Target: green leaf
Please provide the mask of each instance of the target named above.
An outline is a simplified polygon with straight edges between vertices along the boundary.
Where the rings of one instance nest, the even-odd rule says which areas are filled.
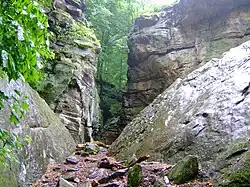
[[[11,113],[10,118],[10,122],[16,125],[20,122],[19,121],[17,117],[15,117],[17,116],[13,114],[13,113]]]
[[[21,104],[21,108],[24,110],[28,110],[29,109],[29,105],[27,103],[23,102]]]

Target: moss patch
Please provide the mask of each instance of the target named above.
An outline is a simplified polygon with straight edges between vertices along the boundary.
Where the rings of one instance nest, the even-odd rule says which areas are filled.
[[[250,152],[248,151],[247,153],[243,155],[239,158],[238,159],[234,159],[234,161],[228,161],[231,163],[224,168],[220,170],[220,172],[222,175],[222,176],[219,181],[219,186],[226,187],[226,186],[235,187],[245,187],[249,186],[250,182]]]
[[[135,165],[135,166],[129,169],[128,176],[128,187],[138,187],[142,182],[142,167],[139,165]]]
[[[168,175],[169,179],[173,181],[177,184],[182,184],[196,177],[198,173],[198,164],[197,157],[195,156],[190,155],[186,157],[178,163],[177,164],[170,172]]]

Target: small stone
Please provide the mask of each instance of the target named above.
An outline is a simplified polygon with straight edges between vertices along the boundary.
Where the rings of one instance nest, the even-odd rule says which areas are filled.
[[[85,145],[84,150],[86,152],[90,154],[96,154],[100,151],[100,147],[98,145],[90,143],[85,143],[87,144],[83,144]]]
[[[100,160],[97,164],[98,167],[101,168],[112,169],[113,166],[108,159],[109,158],[104,158]]]
[[[74,185],[62,178],[60,178],[59,183],[59,185],[57,186],[62,187],[74,187]]]
[[[165,184],[169,184],[170,182],[167,176],[164,176],[164,180]]]
[[[196,156],[188,155],[190,156],[187,156],[182,160],[178,163],[177,164],[175,167],[171,169],[168,175],[168,178],[173,181],[177,184],[182,184],[196,177],[198,173],[198,161]]]
[[[100,185],[100,187],[119,187],[121,185],[120,182],[111,182],[113,183],[103,184],[105,185]]]
[[[155,180],[153,184],[154,187],[165,187],[166,185],[166,184],[163,178],[158,176],[155,176]]]
[[[91,162],[97,162],[98,160],[99,159],[91,158],[87,157],[89,158],[87,158],[83,161],[88,162],[86,161]]]
[[[100,147],[100,152],[107,152],[107,149],[102,147]]]
[[[75,172],[80,170],[77,168],[69,168],[65,170],[67,171],[65,172]]]
[[[79,183],[80,181],[80,179],[78,177],[74,179],[74,181],[75,183]]]
[[[73,182],[74,182],[74,181],[76,177],[75,173],[66,173],[62,175],[62,178],[68,181]]]
[[[108,175],[108,171],[106,169],[100,168],[94,168],[92,169],[91,169],[90,173],[88,177],[88,178],[93,179],[102,178]]]
[[[79,161],[77,158],[78,157],[72,156],[71,156],[67,158],[66,161],[67,163],[76,165]]]
[[[83,144],[77,144],[76,149],[78,151],[80,151],[84,149],[85,145]]]

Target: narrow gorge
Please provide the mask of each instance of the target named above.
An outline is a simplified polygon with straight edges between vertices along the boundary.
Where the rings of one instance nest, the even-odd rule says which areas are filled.
[[[88,20],[88,11],[92,11],[96,19],[108,19],[98,14],[102,11],[109,15],[108,10],[112,9],[112,0],[109,9],[91,3],[96,1],[74,0],[42,0],[38,2],[48,19],[48,31],[50,35],[50,49],[55,56],[47,61],[42,69],[44,77],[38,87],[33,87],[21,78],[9,81],[7,76],[2,76],[0,67],[0,93],[14,99],[27,102],[29,109],[17,125],[12,124],[10,120],[14,104],[0,100],[0,138],[4,129],[15,134],[22,139],[29,137],[33,139],[14,152],[17,160],[6,158],[6,164],[0,172],[0,187],[110,187],[114,186],[145,187],[170,187],[175,186],[186,187],[211,186],[230,187],[250,186],[250,0],[181,0],[170,6],[164,6],[154,12],[144,14],[133,19],[133,24],[128,30],[128,49],[123,46],[124,37],[117,40],[119,47],[127,54],[127,83],[125,88],[121,86],[122,76],[119,77],[120,87],[99,76],[101,60],[106,49],[101,45],[105,38],[99,38],[100,32],[93,21]],[[5,68],[2,47],[1,66]],[[6,142],[0,140],[0,146],[4,147]],[[125,71],[121,61],[120,72]],[[103,28],[111,27],[107,21]],[[104,36],[109,34],[102,31]],[[119,37],[120,32],[114,38]]]

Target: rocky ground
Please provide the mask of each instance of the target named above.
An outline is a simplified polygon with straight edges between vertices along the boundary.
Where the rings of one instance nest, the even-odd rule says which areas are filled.
[[[64,163],[57,163],[49,165],[46,172],[32,187],[117,187],[135,186],[146,187],[152,186],[167,187],[177,186],[182,187],[212,187],[213,185],[209,179],[203,179],[199,177],[188,182],[188,183],[177,185],[169,181],[167,174],[174,167],[165,163],[144,161],[149,157],[142,157],[129,163],[116,161],[114,158],[109,156],[106,148],[92,143],[88,143],[86,144],[81,144],[77,145],[76,150],[73,155],[67,158]]]

